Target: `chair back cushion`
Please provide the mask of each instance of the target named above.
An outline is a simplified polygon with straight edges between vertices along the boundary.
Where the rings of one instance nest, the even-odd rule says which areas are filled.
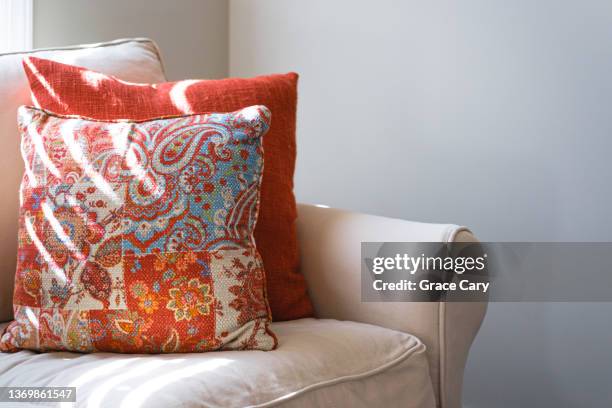
[[[17,127],[17,108],[22,105],[32,105],[29,85],[21,63],[25,56],[35,56],[71,64],[76,64],[113,75],[123,80],[135,82],[163,82],[165,78],[157,47],[150,39],[128,39],[104,43],[18,53],[0,54],[0,141],[2,145],[2,158],[0,162],[0,220],[0,286],[0,322],[11,320],[13,316],[12,305],[13,283],[16,264],[17,242],[17,232],[19,200],[18,194],[23,166],[20,153],[20,139]]]

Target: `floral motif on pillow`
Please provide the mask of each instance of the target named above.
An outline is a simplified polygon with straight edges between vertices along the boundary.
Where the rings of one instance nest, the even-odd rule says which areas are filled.
[[[233,113],[169,117],[139,122],[86,120],[81,118],[57,116],[35,108],[21,107],[18,114],[25,168],[20,194],[18,265],[15,278],[14,319],[1,338],[0,349],[64,350],[85,352],[104,351],[134,353],[199,352],[224,349],[274,349],[277,340],[269,328],[270,313],[266,297],[263,264],[252,237],[258,211],[263,165],[262,137],[270,126],[270,112],[265,106],[252,106]]]

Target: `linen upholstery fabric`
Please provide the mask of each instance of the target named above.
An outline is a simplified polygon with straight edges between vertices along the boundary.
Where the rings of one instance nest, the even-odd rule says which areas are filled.
[[[487,306],[486,302],[361,302],[360,257],[360,242],[386,242],[478,242],[467,228],[449,224],[437,224],[414,222],[335,209],[300,204],[298,224],[300,251],[302,255],[302,271],[308,282],[310,293],[318,317],[357,321],[414,334],[425,344],[430,367],[429,371],[438,406],[442,408],[461,408],[463,375],[469,350],[484,318]]]
[[[102,120],[126,118],[140,120],[166,115],[190,113],[219,112],[233,111],[251,105],[259,104],[267,106],[274,114],[274,122],[264,141],[266,163],[262,187],[260,212],[255,234],[258,247],[263,259],[267,275],[267,286],[273,318],[277,320],[288,320],[312,315],[312,306],[308,297],[305,282],[299,271],[299,258],[295,228],[296,206],[293,190],[293,179],[296,156],[296,144],[295,137],[298,75],[294,73],[264,76],[248,79],[194,80],[146,85],[138,85],[124,82],[110,76],[73,66],[36,58],[26,58],[24,65],[37,106],[62,114],[73,114]]]
[[[22,152],[25,168],[20,197],[19,245],[14,298],[15,320],[3,334],[0,349],[11,349],[136,352],[144,353],[205,351],[223,349],[273,349],[276,338],[268,331],[269,311],[265,295],[265,274],[253,238],[263,166],[262,137],[269,128],[270,112],[265,106],[253,106],[233,113],[183,116],[139,122],[101,122],[55,116],[34,108],[19,108],[19,127],[22,133]]]
[[[22,164],[19,149],[19,136],[16,124],[17,108],[22,105],[32,104],[27,79],[22,67],[22,58],[27,55],[34,55],[67,63],[73,63],[114,75],[123,80],[138,82],[160,82],[165,80],[164,74],[156,45],[149,39],[126,39],[112,42],[57,49],[36,50],[23,53],[0,54],[0,139],[4,153],[0,165],[0,188],[3,193],[0,197],[0,257],[3,261],[0,267],[0,322],[12,320],[12,298],[17,246],[18,191],[22,173]]]
[[[176,355],[151,355],[147,356],[98,353],[93,354],[53,353],[37,354],[27,351],[12,354],[0,353],[0,386],[46,386],[57,385],[77,387],[77,407],[155,408],[160,407],[260,407],[277,406],[297,408],[326,407],[370,407],[433,408],[435,404],[427,367],[426,351],[421,341],[409,334],[360,323],[331,320],[301,319],[294,321],[272,323],[272,328],[279,338],[278,349],[268,352],[249,351]]]

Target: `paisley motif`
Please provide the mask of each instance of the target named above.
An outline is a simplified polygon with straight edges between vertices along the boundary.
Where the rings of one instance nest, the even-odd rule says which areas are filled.
[[[109,299],[111,292],[112,281],[109,272],[102,266],[95,262],[88,262],[85,266],[84,270],[80,276],[80,281],[84,288],[93,298],[102,302],[105,308],[108,308],[110,303]]]
[[[121,243],[122,241],[121,236],[113,236],[102,243],[98,248],[94,256],[95,261],[101,266],[106,268],[115,266],[120,263],[121,259]]]
[[[253,236],[257,215],[263,164],[262,136],[270,126],[270,114],[266,107],[250,107],[234,113],[186,116],[139,122],[99,122],[51,116],[31,108],[21,108],[20,115],[26,171],[21,188],[21,200],[18,269],[16,274],[15,307],[17,320],[11,324],[0,341],[0,350],[18,349],[166,353],[249,348],[267,350],[274,348],[277,342],[268,327],[270,319],[262,264]]]

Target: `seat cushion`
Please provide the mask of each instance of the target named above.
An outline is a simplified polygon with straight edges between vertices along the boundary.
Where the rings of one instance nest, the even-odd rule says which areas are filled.
[[[161,82],[165,80],[164,74],[156,45],[151,40],[141,39],[119,40],[113,42],[57,49],[39,50],[23,53],[0,54],[0,140],[5,154],[0,162],[0,189],[3,193],[0,197],[0,243],[0,258],[4,260],[0,268],[0,323],[12,319],[12,299],[17,249],[17,228],[19,201],[18,191],[23,169],[20,151],[20,140],[17,127],[17,108],[21,105],[32,105],[28,82],[22,66],[22,60],[24,56],[32,55],[64,62],[76,64],[113,75],[127,81],[140,82]]]
[[[0,353],[0,386],[77,386],[77,406],[100,407],[230,407],[279,405],[291,407],[334,406],[369,407],[373,406],[426,408],[435,406],[424,346],[419,339],[411,335],[375,326],[345,321],[308,319],[273,323],[272,328],[279,338],[279,347],[273,351],[228,351],[199,354],[146,355],[124,355],[105,353],[84,355],[65,352],[38,354],[26,350],[12,354]]]

